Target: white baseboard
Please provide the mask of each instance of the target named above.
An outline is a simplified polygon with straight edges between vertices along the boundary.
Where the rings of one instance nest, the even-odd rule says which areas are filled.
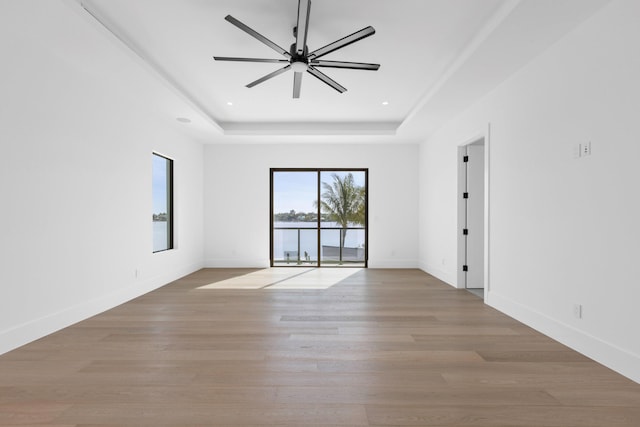
[[[270,268],[270,259],[234,259],[210,259],[205,261],[205,268]]]
[[[368,268],[377,268],[381,269],[385,268],[390,269],[413,269],[418,268],[418,264],[417,260],[411,259],[372,259],[370,258],[368,262]]]
[[[205,261],[205,268],[270,268],[270,261],[267,259],[241,259],[210,259]],[[416,260],[398,259],[372,260],[370,258],[368,265],[371,268],[388,268],[393,269],[418,268],[418,264]]]
[[[108,310],[163,286],[177,279],[200,269],[202,265],[198,263],[175,271],[169,274],[158,275],[142,281],[137,281],[122,287],[114,292],[21,324],[0,332],[0,354],[3,354],[69,326]]]
[[[563,344],[623,375],[640,384],[640,356],[575,328],[527,307],[492,291],[486,295],[485,303]]]
[[[455,275],[441,269],[432,266],[426,263],[421,262],[419,268],[426,273],[431,275],[448,284],[455,288],[458,286],[456,286],[457,278],[453,277]]]

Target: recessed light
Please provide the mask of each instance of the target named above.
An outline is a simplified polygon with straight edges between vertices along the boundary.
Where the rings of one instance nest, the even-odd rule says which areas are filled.
[[[384,101],[383,100],[382,105],[385,106],[389,105],[389,102],[388,101]]]
[[[178,117],[175,119],[179,122],[184,123],[191,123],[191,120],[188,118],[182,117]]]
[[[233,104],[233,102],[229,101],[226,103],[228,106],[232,106]]]

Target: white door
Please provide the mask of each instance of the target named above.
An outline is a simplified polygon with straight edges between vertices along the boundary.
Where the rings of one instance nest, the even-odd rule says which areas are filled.
[[[484,158],[484,141],[467,145],[467,160],[466,164],[467,172],[466,225],[465,229],[466,237],[466,288],[484,288],[484,179],[485,175]]]

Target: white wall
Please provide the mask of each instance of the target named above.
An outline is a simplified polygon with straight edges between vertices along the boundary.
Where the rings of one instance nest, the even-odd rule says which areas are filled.
[[[208,267],[267,267],[269,263],[269,231],[270,227],[269,200],[269,168],[302,167],[335,168],[369,168],[369,266],[375,268],[417,268],[418,247],[417,222],[418,203],[416,196],[418,189],[418,145],[392,145],[378,144],[344,145],[281,144],[271,145],[234,145],[226,144],[205,146],[205,262]]]
[[[163,117],[159,100],[146,96],[157,89],[156,84],[107,37],[62,2],[44,1],[0,2],[0,50],[2,57],[0,76],[0,223],[2,227],[0,251],[0,353],[4,352],[139,295],[202,266],[202,234],[203,190],[202,146],[183,137],[174,129],[178,125],[172,117]],[[154,149],[175,159],[177,250],[152,255],[151,210],[151,153]]]
[[[640,3],[632,0],[613,2],[504,83],[479,103],[449,123],[420,147],[421,267],[454,285],[456,276],[456,146],[484,133],[490,122],[490,274],[488,303],[640,382],[640,337],[636,327],[640,322],[640,290],[637,273],[640,233],[636,223],[639,217],[637,161],[640,156],[637,125],[640,108],[640,28],[637,24]],[[575,144],[592,142],[592,155],[579,159],[572,157]],[[583,319],[574,318],[573,304],[583,304]]]

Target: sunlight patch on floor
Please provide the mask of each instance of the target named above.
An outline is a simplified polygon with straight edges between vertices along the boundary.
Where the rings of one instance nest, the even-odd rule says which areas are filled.
[[[284,267],[280,268],[276,267],[257,271],[240,276],[212,283],[198,288],[199,289],[289,289],[327,289],[363,269],[360,268],[288,268]]]
[[[361,268],[318,268],[293,277],[275,284],[268,287],[268,289],[327,289],[361,270]]]

